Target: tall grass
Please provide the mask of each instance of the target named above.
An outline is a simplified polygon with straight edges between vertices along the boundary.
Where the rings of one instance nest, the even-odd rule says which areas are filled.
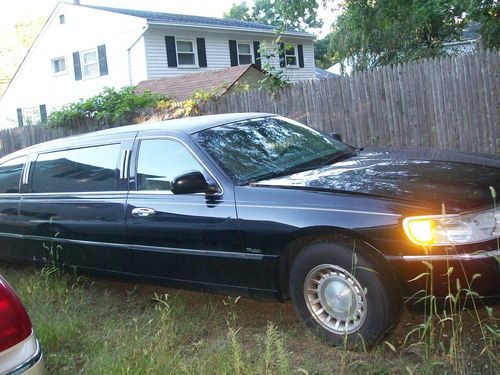
[[[433,262],[423,262],[428,270],[409,282],[425,277],[427,288],[419,292],[423,296],[416,302],[423,303],[424,309],[423,321],[415,326],[406,334],[404,346],[410,349],[417,349],[422,358],[422,363],[416,368],[407,372],[414,373],[418,368],[420,373],[427,374],[433,374],[441,371],[454,374],[487,373],[496,374],[500,373],[500,329],[499,318],[493,307],[486,305],[474,288],[474,281],[483,276],[477,273],[469,277],[466,271],[466,266],[462,260],[458,261],[458,270],[447,260],[445,277],[447,284],[447,294],[442,302],[437,299],[434,292],[435,275]],[[473,329],[478,333],[473,341],[467,333],[467,329]],[[496,207],[496,193],[494,188],[490,187],[495,209]],[[457,252],[453,245],[447,252],[452,254]],[[433,248],[424,248],[426,254],[431,254]],[[442,215],[446,214],[446,206],[442,205]],[[465,286],[460,282],[461,278],[465,280]],[[500,247],[497,238],[497,249]]]

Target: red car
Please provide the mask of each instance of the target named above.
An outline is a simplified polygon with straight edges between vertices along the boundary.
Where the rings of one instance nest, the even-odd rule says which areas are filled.
[[[0,375],[14,375],[27,374],[31,375],[42,374],[44,366],[41,348],[33,332],[32,326],[27,312],[9,284],[0,276]]]

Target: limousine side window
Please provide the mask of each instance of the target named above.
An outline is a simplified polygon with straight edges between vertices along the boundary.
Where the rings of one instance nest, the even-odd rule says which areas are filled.
[[[33,175],[32,192],[36,193],[59,192],[84,192],[111,191],[116,190],[116,179],[115,181],[117,159],[121,148],[120,144],[107,145],[88,147],[40,154],[36,161]]]
[[[25,156],[21,157],[15,158],[5,162],[0,165],[0,193],[19,193],[19,189],[21,174],[22,174],[23,166],[26,161],[26,157]]]
[[[160,139],[151,139],[149,140],[142,140],[140,144],[137,167],[137,176],[138,190],[153,190],[170,191],[172,186],[172,181],[175,177],[187,172],[195,170],[202,172],[203,168],[188,150],[180,143],[174,140]]]

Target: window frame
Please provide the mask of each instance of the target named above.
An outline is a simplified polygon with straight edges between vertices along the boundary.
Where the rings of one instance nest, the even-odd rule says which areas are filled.
[[[194,38],[182,38],[175,37],[175,47],[176,53],[177,67],[180,68],[199,68],[197,49],[196,39]],[[179,60],[179,53],[184,54],[192,54],[194,57],[194,64],[181,64]],[[189,42],[192,44],[193,48],[193,52],[179,52],[178,43],[179,42]]]
[[[238,65],[247,65],[240,62],[240,55],[250,56],[251,62],[250,60],[250,64],[254,64],[255,59],[254,56],[253,46],[253,42],[245,41],[238,41],[237,39],[236,43],[237,49]],[[250,48],[250,53],[240,53],[239,45],[241,44],[248,44]]]
[[[89,79],[91,79],[100,77],[100,76],[99,53],[97,47],[95,47],[90,49],[79,51],[80,57],[81,70],[82,80]],[[96,57],[96,59],[95,63],[88,64],[85,64],[84,55],[84,54],[91,53],[89,52],[94,52]],[[95,64],[97,65],[97,73],[93,74],[85,74],[85,67],[90,65],[94,65]]]
[[[51,67],[53,76],[58,76],[63,75],[68,73],[68,70],[66,60],[66,56],[63,55],[55,58],[53,58],[51,60]],[[57,61],[60,60],[64,61],[64,67],[65,69],[58,72],[55,71],[55,62]]]
[[[153,135],[149,136],[145,135],[136,139],[133,148],[134,152],[133,159],[133,165],[129,171],[133,173],[129,177],[133,182],[133,189],[129,188],[128,193],[131,194],[136,194],[143,195],[141,194],[156,195],[167,195],[175,196],[171,190],[139,190],[138,183],[138,168],[140,149],[141,142],[149,140],[167,140],[176,142],[183,146],[194,159],[199,163],[202,168],[201,173],[206,177],[208,175],[215,183],[217,187],[217,191],[210,193],[200,193],[186,194],[192,196],[200,195],[207,196],[223,196],[224,192],[223,185],[211,170],[206,165],[203,161],[193,150],[187,143],[180,139],[172,136],[162,135]]]
[[[117,172],[121,166],[119,165],[123,148],[123,140],[112,140],[101,143],[76,145],[75,146],[44,150],[31,155],[27,161],[29,170],[27,185],[29,186],[27,194],[34,195],[58,195],[91,194],[111,194],[109,193],[117,194],[126,193],[128,189],[122,190],[119,189],[120,180]],[[115,163],[114,189],[105,191],[88,191],[54,192],[33,192],[33,185],[37,161],[41,155],[45,155],[53,153],[70,151],[96,147],[110,146],[113,145],[120,145],[119,151]]]
[[[42,121],[41,117],[40,108],[39,106],[35,106],[37,107],[32,107],[22,108],[22,112],[23,122],[24,125],[39,125]],[[36,111],[38,117],[37,121],[30,121],[35,118],[37,118],[33,117],[33,113],[35,113]],[[32,113],[29,112],[31,111]],[[29,122],[28,119],[30,120]]]
[[[298,69],[299,67],[298,47],[298,44],[287,43],[286,45],[285,43],[285,52],[284,50],[285,64],[286,68]],[[296,64],[292,65],[288,63],[288,61],[287,57],[294,57],[295,59]],[[294,55],[288,54],[288,51],[287,46],[288,46],[294,49]]]

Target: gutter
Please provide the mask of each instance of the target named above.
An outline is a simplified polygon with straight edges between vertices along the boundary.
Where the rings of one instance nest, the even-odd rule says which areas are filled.
[[[149,23],[146,23],[146,26],[144,26],[142,31],[139,36],[138,36],[127,50],[128,67],[129,85],[132,85],[132,81],[131,62],[130,53],[131,49],[135,46],[148,30],[149,28]],[[147,58],[147,54],[145,54],[145,59]],[[146,71],[147,69],[147,60],[146,62]]]
[[[171,26],[187,28],[203,29],[207,29],[225,31],[240,31],[250,33],[258,33],[262,34],[277,35],[273,30],[265,30],[255,29],[249,30],[248,28],[240,27],[228,27],[220,26],[204,25],[184,24],[172,23],[152,22],[148,20],[148,25],[159,26]],[[302,32],[286,32],[286,31],[279,35],[285,36],[292,37],[290,36],[309,39],[316,39],[316,36],[308,33]]]

